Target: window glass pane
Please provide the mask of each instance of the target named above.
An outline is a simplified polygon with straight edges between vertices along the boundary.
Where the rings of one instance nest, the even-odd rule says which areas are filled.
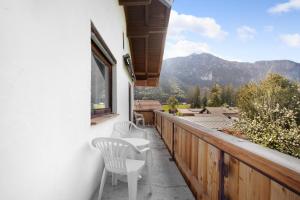
[[[109,68],[100,61],[93,55],[92,54],[92,59],[91,64],[92,62],[91,79],[91,101],[92,115],[96,109],[110,108],[109,101],[110,101],[109,96]]]

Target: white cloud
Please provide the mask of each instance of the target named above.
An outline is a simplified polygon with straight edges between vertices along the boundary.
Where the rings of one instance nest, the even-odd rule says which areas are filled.
[[[281,35],[280,37],[281,41],[285,43],[287,45],[291,47],[300,47],[300,34],[296,34],[298,33],[294,34],[289,34]]]
[[[256,30],[255,29],[248,26],[242,26],[238,28],[237,27],[237,32],[238,36],[241,40],[246,41],[250,40],[254,38],[256,34]]]
[[[284,13],[288,12],[292,10],[300,10],[300,0],[289,0],[289,1],[284,3],[278,4],[272,7],[268,10],[268,12],[273,14],[278,13]]]
[[[174,43],[166,43],[166,47],[164,57],[164,59],[169,58],[176,57],[180,57],[187,56],[194,53],[198,53],[209,52],[209,47],[206,43],[196,42],[185,40],[180,40]]]
[[[185,38],[184,34],[190,32],[198,34],[209,38],[218,39],[223,39],[227,34],[215,20],[215,19],[208,17],[202,17],[204,18],[194,16],[192,15],[180,14],[173,10],[171,12],[168,31],[168,38],[170,39],[181,40]]]
[[[270,25],[266,26],[264,28],[265,33],[266,32],[272,32],[274,29],[274,27]]]

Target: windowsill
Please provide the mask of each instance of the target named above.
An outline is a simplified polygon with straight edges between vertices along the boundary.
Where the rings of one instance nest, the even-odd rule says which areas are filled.
[[[113,113],[111,114],[107,114],[102,116],[96,117],[91,119],[91,126],[94,126],[98,124],[108,120],[116,117],[120,115],[118,114]]]

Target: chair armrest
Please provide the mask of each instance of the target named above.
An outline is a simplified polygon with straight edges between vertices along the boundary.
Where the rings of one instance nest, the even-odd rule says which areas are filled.
[[[141,132],[144,137],[144,138],[148,138],[148,132],[145,130],[141,128],[140,128],[133,123],[131,122],[132,127],[136,130],[133,131],[137,131]]]
[[[144,153],[149,151],[152,150],[148,147],[145,148],[141,150],[140,151],[139,149],[140,153]]]
[[[136,113],[135,116],[137,118],[144,118],[143,114]]]

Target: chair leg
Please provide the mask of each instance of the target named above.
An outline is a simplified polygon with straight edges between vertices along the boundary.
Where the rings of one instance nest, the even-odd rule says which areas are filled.
[[[151,160],[152,158],[151,153],[149,150],[146,155],[147,166],[146,164],[148,176],[147,177],[148,192],[151,196],[152,192],[152,184],[151,186],[152,180],[151,182],[152,175],[151,177],[152,173],[152,164]]]
[[[104,186],[105,185],[106,177],[107,172],[105,168],[104,169],[102,175],[100,186],[99,191],[98,200],[101,200],[102,195]]]
[[[116,186],[118,183],[118,175],[114,173],[112,173],[112,186]]]
[[[137,198],[137,187],[138,175],[138,171],[133,171],[135,172],[130,172],[127,174],[128,180],[128,186],[129,200],[136,200]]]
[[[147,166],[147,172],[148,174],[147,179],[148,193],[150,196],[152,193],[152,187],[151,182],[152,184],[151,177],[151,168],[150,170],[151,166]]]

